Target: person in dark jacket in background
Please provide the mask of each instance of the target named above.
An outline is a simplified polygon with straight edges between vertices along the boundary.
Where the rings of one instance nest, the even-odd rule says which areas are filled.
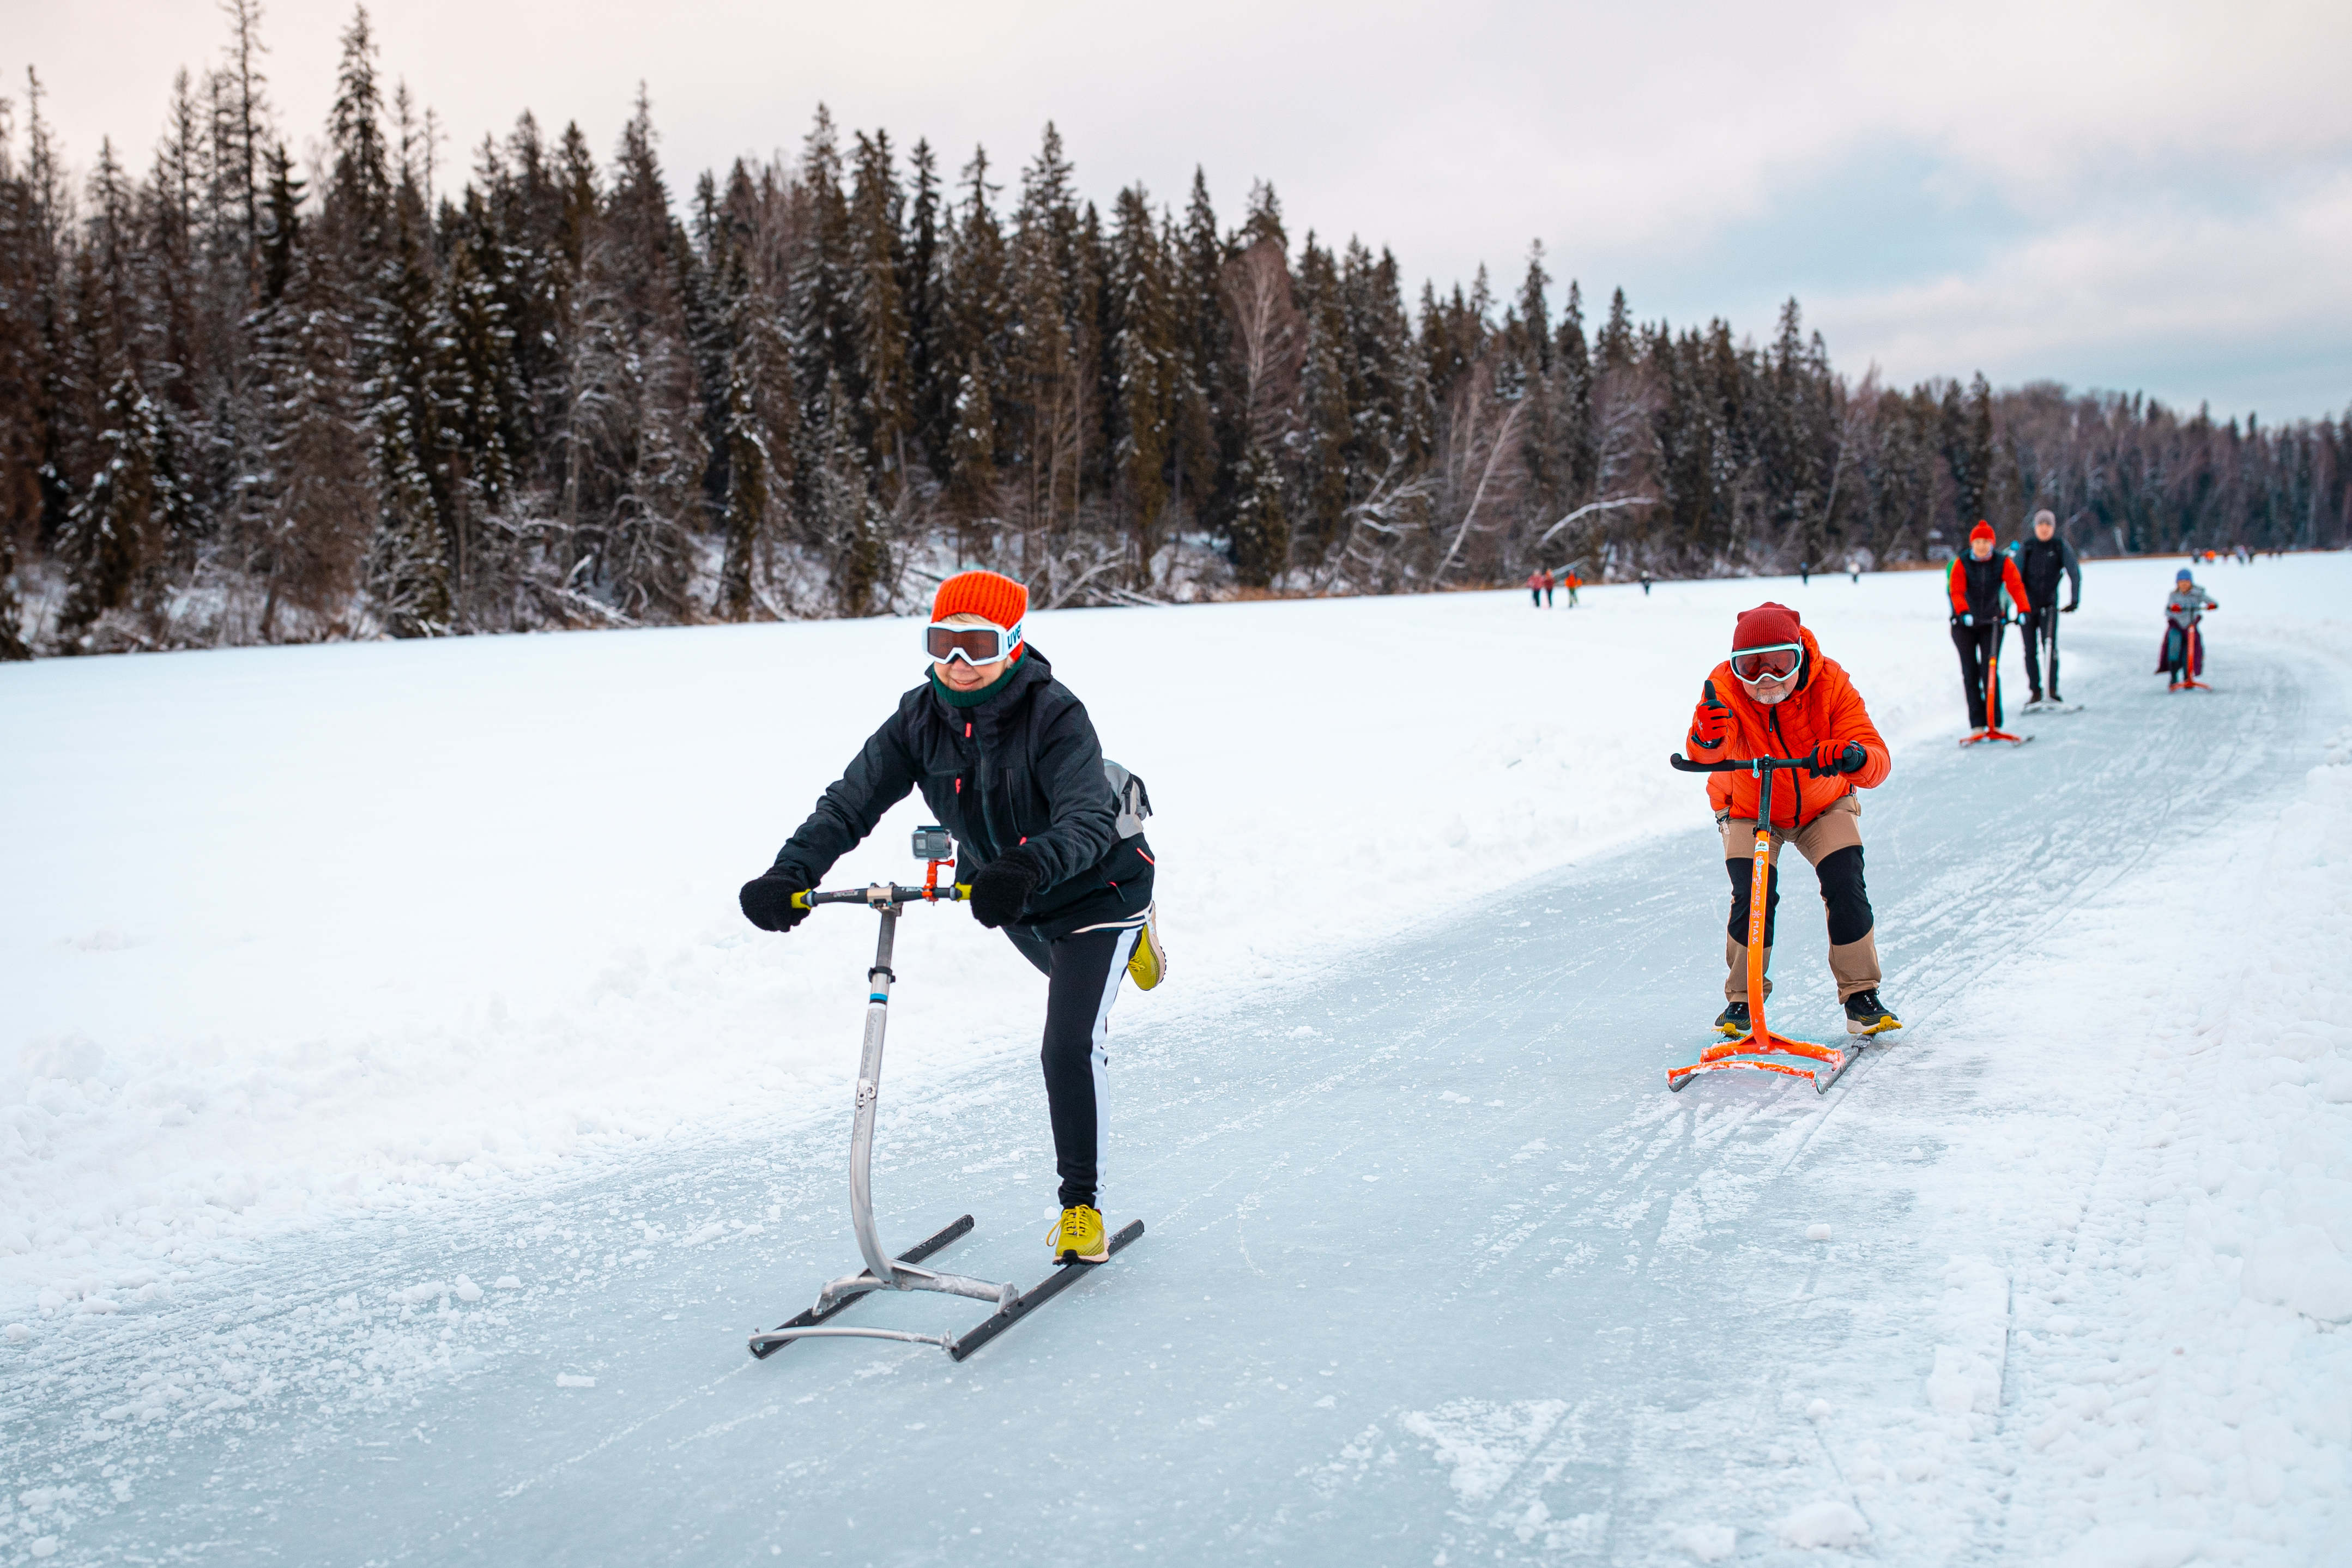
[[[2036,512],[2032,521],[2032,538],[2019,544],[2013,551],[2030,606],[2023,619],[2026,667],[2030,689],[2029,705],[2044,701],[2041,658],[2046,642],[2048,664],[2047,698],[2053,704],[2060,703],[2057,642],[2058,587],[2063,575],[2070,590],[2063,612],[2073,612],[2080,603],[2082,575],[2079,561],[2070,544],[2057,535],[2055,514],[2046,509]]]
[[[2000,601],[2005,588],[2021,614],[2029,607],[2024,585],[2014,559],[1995,554],[1996,536],[1989,522],[1980,519],[1969,536],[1969,551],[1951,561],[1947,585],[1951,612],[1951,636],[1958,653],[1972,736],[1980,736],[2001,722],[1997,691],[1990,716],[1987,706],[1987,674],[1996,652],[2004,612]]]
[[[1150,990],[1165,972],[1153,917],[1154,862],[1139,827],[1149,807],[1131,780],[1132,801],[1113,787],[1087,711],[1024,638],[1026,588],[992,571],[951,576],[939,589],[924,639],[933,664],[925,682],[907,694],[779,852],[772,868],[740,892],[744,915],[762,930],[788,932],[809,912],[794,904],[910,789],[919,789],[932,819],[953,833],[958,848],[955,881],[969,884],[971,913],[982,925],[1004,930],[1016,948],[1050,979],[1042,1056],[1063,1209],[1052,1243],[1056,1261],[1101,1262],[1109,1256],[1099,1203],[1107,1122],[1107,1021],[1123,971]]]

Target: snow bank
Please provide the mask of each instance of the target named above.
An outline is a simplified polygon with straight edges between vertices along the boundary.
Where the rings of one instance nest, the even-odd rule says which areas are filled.
[[[0,777],[0,1319],[148,1298],[268,1232],[442,1197],[686,1131],[783,1123],[839,1110],[855,1051],[871,921],[827,911],[785,940],[750,930],[733,900],[919,669],[911,622],[889,621],[182,653],[0,667],[0,720],[12,764]],[[1094,713],[1109,753],[1150,781],[1171,981],[1121,1003],[1120,1028],[1235,1004],[1342,949],[1381,939],[1532,873],[1706,821],[1698,786],[1662,767],[1737,611],[1769,596],[1796,605],[1857,680],[1896,750],[1954,734],[1960,714],[1934,574],[1589,590],[1582,609],[1534,612],[1519,593],[1041,613],[1032,635]],[[891,1073],[900,1086],[1034,1041],[1044,982],[959,910],[916,911],[902,933]],[[2234,628],[2325,642],[2316,619],[2345,596],[2344,561],[2218,570],[2214,669],[2225,672]],[[2316,1308],[2336,1301],[2326,1226],[2297,1219],[2251,1257],[2255,1286]],[[2094,566],[2083,622],[2145,629],[2152,660],[2166,563]],[[836,883],[907,874],[910,802],[836,871]],[[2069,695],[2143,673],[2071,657]]]

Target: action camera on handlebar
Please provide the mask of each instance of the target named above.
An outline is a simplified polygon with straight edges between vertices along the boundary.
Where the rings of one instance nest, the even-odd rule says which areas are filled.
[[[916,860],[927,862],[943,862],[953,858],[954,847],[951,836],[943,826],[928,825],[916,829],[912,836],[912,850]]]

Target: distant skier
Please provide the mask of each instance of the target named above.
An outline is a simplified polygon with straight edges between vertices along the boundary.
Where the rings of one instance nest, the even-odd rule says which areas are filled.
[[[2165,605],[2168,624],[2158,672],[2170,676],[2168,690],[2177,691],[2203,673],[2203,653],[2201,632],[2192,636],[2205,611],[2220,608],[2218,602],[2194,581],[2192,571],[2184,568],[2177,572],[2175,585]]]
[[[1800,561],[1801,586],[1809,587],[1811,566],[1810,560]]]
[[[2079,605],[2082,578],[2079,561],[2070,544],[2057,536],[2055,514],[2046,509],[2036,512],[2032,521],[2033,538],[2021,544],[2014,554],[2030,605],[2023,622],[2026,667],[2030,689],[2029,705],[2042,703],[2044,689],[2041,671],[2041,656],[2046,641],[2049,674],[2047,689],[2049,703],[2060,704],[2057,643],[2058,586],[2063,574],[2070,590],[2062,612],[2073,612]]]
[[[1539,609],[1543,608],[1544,578],[1549,574],[1539,570],[1530,572],[1527,584],[1529,590],[1533,607]]]
[[[1572,571],[1563,569],[1563,576],[1568,595],[1569,606],[1572,609],[1578,606],[1578,594],[1583,580]]]
[[[1154,862],[1139,820],[1150,809],[1116,792],[1087,712],[1024,636],[1026,588],[994,572],[972,571],[948,578],[937,591],[924,644],[932,664],[924,683],[908,693],[785,844],[770,870],[740,889],[744,915],[760,929],[787,933],[807,915],[792,895],[815,887],[837,859],[863,840],[889,808],[919,787],[929,813],[958,841],[957,881],[970,883],[971,914],[983,926],[1004,929],[1017,950],[1049,978],[1042,1057],[1063,1208],[1051,1245],[1057,1261],[1100,1262],[1109,1256],[1098,1199],[1107,1133],[1107,1022],[1123,970],[1145,990],[1159,985],[1166,965],[1154,924]]]
[[[1545,608],[1549,609],[1553,606],[1556,580],[1555,574],[1546,568],[1542,573],[1542,580]]]
[[[1877,995],[1881,974],[1864,874],[1856,789],[1875,788],[1892,769],[1889,751],[1844,669],[1823,655],[1794,610],[1767,601],[1737,618],[1730,657],[1712,672],[1693,717],[1686,753],[1696,761],[1768,756],[1811,758],[1790,803],[1785,789],[1774,792],[1772,867],[1767,887],[1765,962],[1769,967],[1778,899],[1777,858],[1783,842],[1792,842],[1816,873],[1828,917],[1829,961],[1852,1034],[1869,1035],[1901,1027]],[[1708,786],[1732,889],[1727,946],[1726,1007],[1715,1024],[1726,1035],[1738,1036],[1748,1029],[1746,936],[1759,793],[1754,773],[1710,774]]]
[[[1987,715],[1987,672],[1996,653],[2004,610],[2000,601],[2004,587],[2021,615],[2030,607],[2026,590],[2013,558],[1995,555],[1996,535],[1988,521],[1979,520],[1969,536],[1969,552],[1953,559],[1946,583],[1951,609],[1951,637],[1958,653],[1972,737],[2001,724],[1998,692],[1994,695],[1994,710]]]
[[[1645,569],[1641,575],[1641,584],[1644,597],[1649,597],[1653,580]]]

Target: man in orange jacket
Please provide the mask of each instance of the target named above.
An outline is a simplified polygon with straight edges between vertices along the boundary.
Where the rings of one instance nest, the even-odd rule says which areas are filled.
[[[1717,666],[1706,685],[1687,738],[1688,755],[1698,761],[1769,756],[1807,759],[1791,800],[1785,785],[1775,790],[1765,927],[1767,968],[1778,904],[1777,862],[1781,844],[1791,841],[1816,872],[1828,919],[1829,961],[1852,1035],[1871,1035],[1902,1027],[1876,994],[1881,974],[1865,881],[1856,790],[1880,785],[1892,770],[1889,751],[1843,668],[1825,657],[1795,611],[1769,601],[1742,614],[1736,623],[1731,657]],[[1715,1022],[1723,1034],[1736,1037],[1748,1031],[1746,934],[1759,803],[1758,781],[1752,771],[1711,774],[1707,788],[1719,829],[1733,893],[1727,944],[1726,1008]]]

